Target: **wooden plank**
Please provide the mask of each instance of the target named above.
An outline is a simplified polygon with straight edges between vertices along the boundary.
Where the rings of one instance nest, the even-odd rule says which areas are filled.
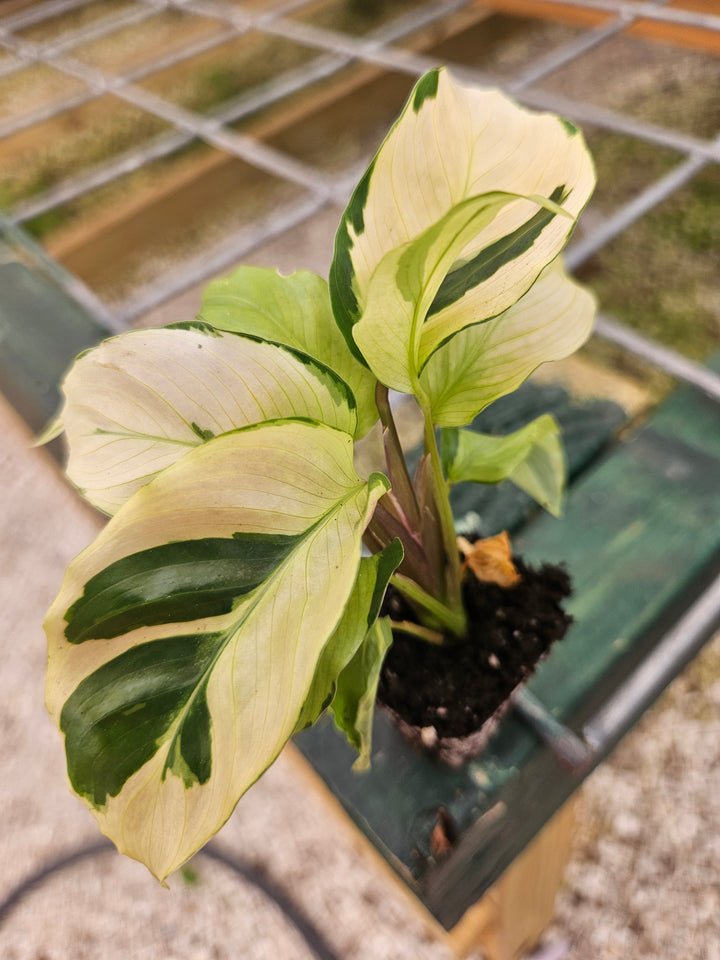
[[[556,895],[560,888],[571,851],[575,818],[575,800],[570,798],[506,870],[497,882],[478,902],[469,909],[448,935],[448,943],[460,958],[480,948],[487,960],[514,960],[535,945],[553,918]]]
[[[530,17],[575,25],[588,29],[605,25],[614,19],[613,12],[577,6],[558,0],[486,0],[484,5],[495,12]],[[629,35],[666,44],[684,46],[710,53],[720,53],[720,32],[676,23],[645,19],[639,19],[623,31]],[[710,14],[720,15],[720,3],[716,0],[685,0],[670,4],[670,6]]]
[[[60,401],[58,386],[75,355],[110,334],[95,322],[84,309],[41,273],[16,260],[0,264],[0,390],[35,432],[39,432],[57,411]]]

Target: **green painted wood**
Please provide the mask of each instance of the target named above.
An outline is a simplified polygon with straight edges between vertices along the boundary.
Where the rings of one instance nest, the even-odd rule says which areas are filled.
[[[57,411],[60,400],[58,385],[74,358],[83,350],[109,335],[82,307],[64,293],[62,289],[42,274],[18,261],[0,263],[0,390],[35,432],[39,432]]]
[[[517,549],[532,561],[566,562],[575,582],[575,593],[568,607],[576,619],[566,639],[552,651],[530,682],[530,688],[562,721],[577,725],[605,699],[671,621],[671,615],[694,591],[720,559],[720,435],[717,406],[690,388],[680,388],[658,408],[648,422],[586,470],[573,484],[564,516],[559,520],[542,515],[526,526],[515,540]],[[351,773],[352,754],[328,723],[302,734],[297,743],[351,815],[446,927],[450,928],[506,868],[583,779],[581,773],[569,773],[518,717],[509,715],[483,754],[460,770],[452,772],[408,746],[381,711],[376,717],[372,770],[360,777]],[[440,865],[429,857],[429,839],[438,806],[446,807],[461,836],[454,853]]]

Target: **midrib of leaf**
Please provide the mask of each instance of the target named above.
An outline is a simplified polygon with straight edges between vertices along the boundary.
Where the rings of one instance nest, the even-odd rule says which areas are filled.
[[[297,552],[306,546],[313,532],[330,520],[334,513],[338,513],[366,484],[360,483],[306,530],[305,534],[296,547],[290,550],[286,557],[266,580],[256,588],[255,595],[244,610],[242,617],[219,634],[220,638],[216,651],[200,677],[180,714],[168,730],[169,736],[166,742],[163,760],[163,780],[166,769],[167,758],[181,732],[188,714],[200,692],[208,682],[217,663],[233,638],[256,610],[277,578],[294,559]]]

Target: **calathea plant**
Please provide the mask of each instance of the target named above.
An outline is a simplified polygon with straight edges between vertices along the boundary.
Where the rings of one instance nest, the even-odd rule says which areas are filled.
[[[447,490],[457,481],[495,482],[509,476],[554,512],[560,504],[563,461],[557,426],[547,415],[507,438],[486,437],[463,429],[482,408],[516,388],[540,363],[572,353],[589,336],[593,299],[565,275],[558,256],[594,186],[593,167],[581,134],[566,120],[528,112],[495,91],[466,88],[440,69],[423,76],[354,193],[339,226],[329,284],[309,272],[283,277],[274,271],[246,267],[208,286],[199,321],[118,336],[79,357],[64,383],[65,402],[56,427],[69,441],[68,475],[86,498],[112,517],[93,544],[72,562],[45,624],[49,641],[47,705],[65,738],[69,780],[118,847],[164,879],[213,835],[296,730],[312,723],[328,706],[366,763],[374,688],[393,625],[378,613],[390,578],[417,611],[417,624],[404,627],[433,640],[465,631],[460,565]],[[394,427],[388,389],[411,395],[424,417],[424,455],[411,478]],[[353,465],[354,444],[378,422],[384,441],[388,474],[359,475]]]

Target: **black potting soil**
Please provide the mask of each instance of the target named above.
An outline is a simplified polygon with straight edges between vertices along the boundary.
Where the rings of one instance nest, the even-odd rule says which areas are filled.
[[[471,573],[466,576],[463,586],[465,604],[470,623],[468,634],[464,639],[450,639],[440,646],[397,632],[382,669],[378,690],[378,701],[389,707],[411,726],[434,727],[440,737],[463,737],[479,729],[507,698],[517,684],[528,677],[555,641],[563,637],[572,619],[561,609],[561,603],[571,592],[569,575],[562,567],[546,565],[535,571],[518,558],[513,558],[522,581],[510,588],[479,582]],[[394,588],[390,587],[385,599],[382,613],[397,621],[417,619],[411,607]]]

